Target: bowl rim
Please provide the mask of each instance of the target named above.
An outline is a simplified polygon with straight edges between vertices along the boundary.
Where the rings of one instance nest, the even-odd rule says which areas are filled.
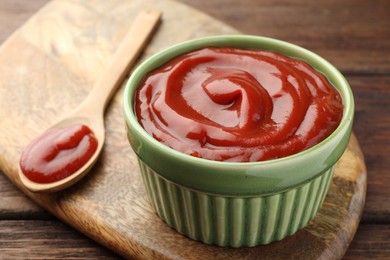
[[[247,175],[253,175],[253,169],[262,169],[266,172],[273,172],[269,170],[277,165],[283,165],[287,168],[291,161],[297,161],[298,163],[310,154],[323,152],[330,142],[338,137],[347,135],[348,141],[353,121],[354,105],[354,101],[352,91],[348,83],[340,71],[335,68],[332,64],[317,54],[297,45],[284,41],[272,38],[260,36],[237,34],[239,35],[221,35],[204,37],[179,43],[158,52],[148,58],[144,61],[134,70],[126,84],[123,99],[124,115],[127,127],[138,134],[141,138],[159,152],[165,153],[180,160],[185,163],[217,169],[228,168],[243,172]],[[148,134],[139,123],[134,113],[133,106],[134,94],[145,74],[160,66],[174,57],[204,47],[224,47],[251,48],[265,50],[275,51],[291,57],[304,60],[324,75],[338,91],[341,95],[344,108],[342,119],[338,127],[324,140],[310,148],[295,154],[275,159],[256,162],[233,162],[217,161],[201,158],[194,157],[175,150],[161,143]],[[347,147],[344,144],[343,150],[328,166],[321,171],[309,174],[299,184],[303,184],[320,175],[332,166],[339,158]],[[278,186],[268,188],[268,192],[277,189],[285,189],[295,185],[276,185]],[[175,183],[176,177],[167,173],[159,174]],[[180,184],[192,186],[188,181],[180,181]],[[267,173],[263,174],[254,174],[266,177]],[[244,41],[247,47],[242,46]],[[211,189],[207,188],[203,191],[208,191]],[[234,174],[230,170],[228,174]],[[261,47],[257,47],[260,43]]]

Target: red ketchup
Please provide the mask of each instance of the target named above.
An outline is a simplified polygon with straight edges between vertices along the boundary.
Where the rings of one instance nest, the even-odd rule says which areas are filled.
[[[74,125],[66,127],[50,129],[35,139],[26,147],[21,156],[20,165],[23,174],[30,180],[37,183],[49,183],[61,180],[71,175],[81,168],[92,156],[96,150],[98,145],[97,139],[91,129],[84,125]]]
[[[320,142],[330,135],[339,125],[343,112],[341,97],[324,76],[302,60],[291,58],[274,52],[257,50],[212,47],[193,51],[175,58],[147,75],[137,91],[135,102],[135,112],[139,122],[147,132],[160,142],[178,151],[197,157],[220,161],[252,162],[279,158],[294,154],[309,148]]]

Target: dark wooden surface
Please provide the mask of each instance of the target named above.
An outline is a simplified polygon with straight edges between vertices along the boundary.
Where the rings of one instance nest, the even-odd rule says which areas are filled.
[[[356,109],[354,130],[365,156],[368,173],[368,182],[366,203],[360,227],[344,259],[387,259],[390,255],[390,207],[389,192],[390,178],[389,174],[390,133],[390,1],[374,1],[356,0],[338,1],[334,0],[308,1],[301,0],[295,1],[251,0],[244,1],[226,0],[203,1],[199,0],[181,0],[199,9],[245,33],[274,37],[300,45],[318,53],[333,63],[344,73],[354,92],[356,103]],[[78,232],[62,223],[37,206],[11,184],[5,176],[0,173],[0,257],[5,255],[9,258],[93,258],[116,259],[117,256]],[[48,0],[0,0],[0,43],[4,40]]]

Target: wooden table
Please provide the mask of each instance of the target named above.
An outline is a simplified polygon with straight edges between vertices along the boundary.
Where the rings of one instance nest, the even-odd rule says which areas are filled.
[[[390,206],[389,193],[390,178],[388,174],[390,143],[390,14],[390,1],[367,1],[361,0],[331,1],[324,0],[312,2],[297,0],[290,3],[271,0],[250,0],[244,1],[224,0],[205,1],[199,0],[180,0],[199,9],[245,33],[274,37],[300,45],[318,53],[333,63],[344,73],[354,92],[356,103],[356,109],[354,130],[365,156],[368,173],[368,182],[366,203],[360,227],[345,256],[346,259],[367,258],[385,258],[390,256]],[[4,175],[0,173],[0,258],[10,256],[22,258],[95,258],[115,259],[119,257],[93,241],[61,222],[39,207],[12,185]],[[0,43],[44,4],[48,0],[0,0]]]

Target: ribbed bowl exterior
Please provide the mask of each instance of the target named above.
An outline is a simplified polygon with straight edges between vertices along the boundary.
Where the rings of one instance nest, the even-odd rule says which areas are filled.
[[[254,246],[280,240],[294,233],[306,225],[316,214],[325,199],[334,171],[334,166],[315,179],[296,188],[276,194],[266,196],[248,197],[221,196],[195,191],[171,182],[162,177],[141,160],[138,160],[141,170],[146,189],[153,207],[157,213],[169,226],[195,240],[201,241],[205,243],[231,247]]]

